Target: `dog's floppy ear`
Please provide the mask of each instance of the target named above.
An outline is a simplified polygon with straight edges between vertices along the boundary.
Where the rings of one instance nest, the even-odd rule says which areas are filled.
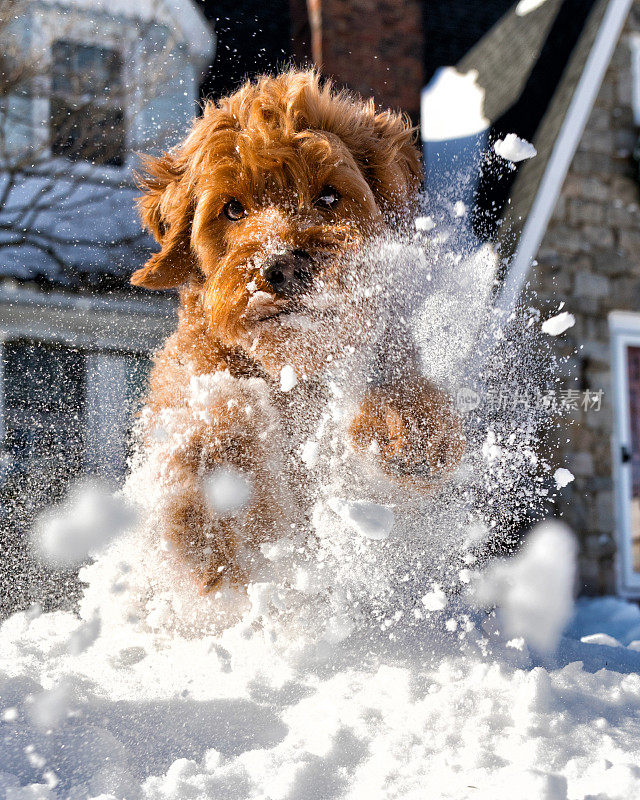
[[[423,178],[419,151],[416,145],[416,130],[406,116],[387,110],[373,115],[373,135],[364,150],[364,170],[373,191],[384,209],[389,210],[407,203],[417,191]],[[374,111],[372,102],[368,111]]]
[[[143,223],[161,245],[161,250],[150,258],[144,266],[132,275],[131,284],[150,289],[164,289],[176,287],[187,281],[196,270],[196,260],[190,246],[190,238],[193,209],[190,193],[183,179],[183,169],[174,155],[169,152],[159,157],[146,157],[142,160],[145,174],[136,176],[138,185],[144,192],[137,202]]]

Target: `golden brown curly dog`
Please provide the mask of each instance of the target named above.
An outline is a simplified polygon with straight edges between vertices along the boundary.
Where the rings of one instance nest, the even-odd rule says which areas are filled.
[[[376,113],[374,105],[321,84],[315,71],[292,71],[246,83],[232,96],[207,104],[186,139],[169,153],[145,161],[144,193],[139,202],[143,221],[162,247],[132,278],[133,284],[151,289],[180,288],[179,327],[156,357],[145,413],[147,445],[162,436],[155,473],[166,485],[161,512],[165,535],[206,592],[222,579],[243,582],[258,545],[296,526],[307,484],[298,471],[300,445],[317,420],[313,412],[323,404],[322,370],[353,355],[366,336],[371,310],[346,257],[406,210],[416,195],[421,169],[411,127],[404,118],[391,112]],[[351,451],[378,459],[380,469],[404,484],[429,486],[430,480],[457,465],[462,449],[459,425],[447,397],[418,375],[413,363],[405,363],[401,379],[368,390],[345,432]],[[211,505],[204,482],[221,465],[241,472],[250,484],[251,498],[240,513]],[[308,426],[295,439],[289,403],[295,394]]]

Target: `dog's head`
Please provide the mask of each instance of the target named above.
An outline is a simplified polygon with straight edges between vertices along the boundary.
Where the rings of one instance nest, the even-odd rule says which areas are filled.
[[[156,290],[184,285],[198,293],[210,332],[226,344],[243,347],[271,373],[292,362],[300,373],[312,371],[350,342],[344,331],[353,330],[355,283],[348,256],[369,237],[377,233],[413,199],[421,176],[413,130],[406,119],[389,111],[376,113],[373,102],[365,102],[321,84],[315,71],[291,71],[275,77],[264,77],[242,86],[236,93],[215,103],[209,101],[186,139],[171,152],[145,161],[146,176],[140,180],[144,193],[139,202],[143,221],[162,247],[132,278],[133,284]],[[352,319],[347,322],[343,310],[350,307]]]

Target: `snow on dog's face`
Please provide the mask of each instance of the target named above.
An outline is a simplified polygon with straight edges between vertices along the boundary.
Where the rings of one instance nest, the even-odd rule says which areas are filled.
[[[229,346],[240,347],[275,375],[284,364],[293,363],[300,372],[310,372],[357,340],[362,316],[363,282],[350,257],[366,239],[381,230],[390,216],[408,205],[418,185],[420,170],[412,129],[404,118],[390,112],[376,113],[373,105],[335,91],[312,71],[289,71],[277,77],[262,77],[216,103],[208,102],[184,143],[162,157],[147,159],[140,209],[145,223],[162,247],[132,279],[133,284],[155,289],[184,286],[183,292],[197,293],[212,336]]]

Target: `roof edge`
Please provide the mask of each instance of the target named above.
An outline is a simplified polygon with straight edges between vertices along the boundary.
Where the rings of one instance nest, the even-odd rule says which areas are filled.
[[[199,5],[193,0],[129,0],[35,0],[34,5],[54,7],[72,7],[79,11],[120,16],[130,19],[155,20],[166,23],[170,21],[180,32],[191,58],[198,63],[199,69],[204,70],[215,54],[217,39],[214,28],[206,18]]]
[[[540,246],[569,168],[597,96],[614,50],[631,7],[633,0],[609,0],[604,16],[574,92],[530,211],[523,228],[515,254],[496,302],[496,307],[505,312],[510,311],[515,304],[524,286],[532,262]]]
[[[217,43],[217,37],[215,31],[204,15],[200,7],[192,0],[161,0],[163,6],[182,32],[187,46],[192,54],[199,63],[200,70],[204,71],[214,56]]]

